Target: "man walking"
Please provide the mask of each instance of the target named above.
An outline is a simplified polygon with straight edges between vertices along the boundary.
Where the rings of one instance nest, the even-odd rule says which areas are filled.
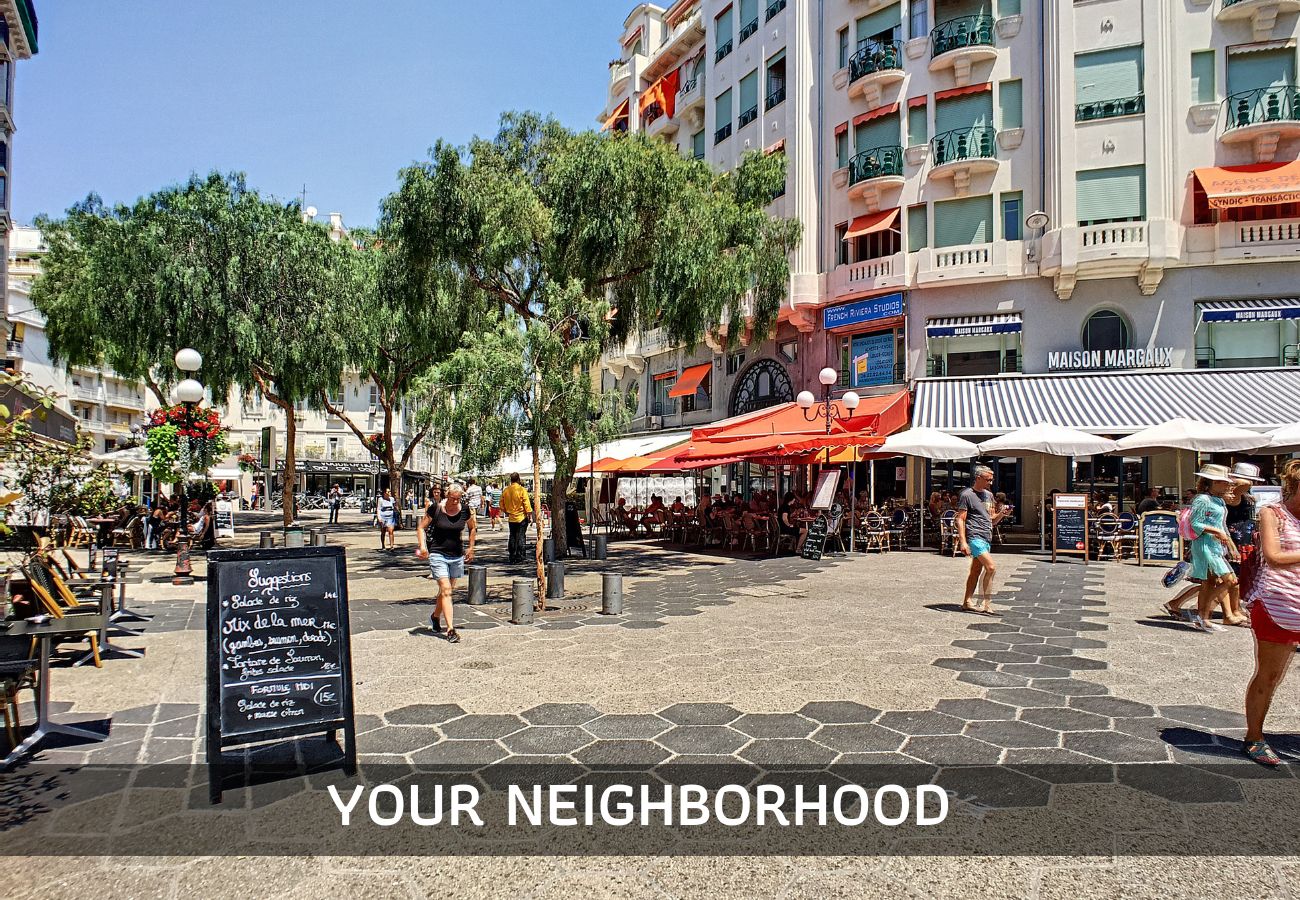
[[[518,473],[510,475],[510,483],[502,494],[501,507],[506,514],[509,526],[509,541],[508,545],[509,563],[520,563],[524,561],[526,550],[526,531],[528,524],[528,518],[532,512],[531,500],[526,489],[522,486]]]
[[[483,490],[476,482],[475,478],[469,477],[467,480],[467,486],[465,492],[465,504],[470,510],[472,517],[477,518],[480,514],[483,497]]]
[[[417,533],[416,559],[428,559],[431,573],[438,585],[438,594],[430,621],[434,633],[442,633],[441,619],[446,623],[446,638],[449,643],[460,643],[460,637],[454,627],[452,601],[457,579],[464,576],[466,563],[473,561],[476,541],[476,519],[463,502],[463,491],[459,485],[453,484],[447,490],[445,499],[430,504],[426,510]],[[469,546],[464,546],[462,533],[468,524]]]
[[[962,606],[963,611],[976,611],[972,602],[978,585],[982,601],[982,613],[994,615],[991,605],[993,582],[997,570],[990,554],[994,528],[1006,514],[1006,509],[990,514],[989,506],[994,498],[990,490],[995,475],[990,467],[979,465],[974,468],[972,485],[960,493],[955,520],[961,548],[971,559]]]
[[[329,493],[329,513],[328,524],[336,524],[338,523],[342,500],[342,490],[340,485],[335,483],[332,487]]]

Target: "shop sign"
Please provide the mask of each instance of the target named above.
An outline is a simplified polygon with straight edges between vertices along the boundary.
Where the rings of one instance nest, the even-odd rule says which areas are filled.
[[[299,460],[295,464],[299,474],[379,474],[380,468],[377,463],[345,461]],[[282,472],[284,468],[284,460],[278,460],[275,467],[277,472]]]
[[[895,334],[892,330],[883,332],[856,336],[851,339],[850,356],[852,369],[851,382],[852,387],[865,387],[891,384],[895,382],[894,374],[895,364]]]
[[[824,329],[829,330],[847,327],[877,320],[891,318],[903,315],[906,309],[902,292],[863,300],[824,309]]]
[[[1167,368],[1173,365],[1173,347],[1158,347],[1146,349],[1091,351],[1072,351],[1052,352],[1048,354],[1048,371],[1149,368]]]

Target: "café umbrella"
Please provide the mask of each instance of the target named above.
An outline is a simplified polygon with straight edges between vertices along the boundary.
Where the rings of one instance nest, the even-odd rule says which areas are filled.
[[[918,427],[890,435],[873,454],[884,457],[902,455],[935,460],[953,460],[974,458],[980,449],[972,442],[936,429]],[[924,528],[925,510],[921,509],[920,518],[920,547],[924,548]],[[873,495],[874,499],[874,470],[873,466]]]
[[[1266,452],[1275,455],[1292,454],[1300,451],[1300,424],[1291,424],[1275,430],[1268,435],[1270,441],[1268,445],[1262,449]]]
[[[1043,422],[999,436],[981,444],[979,448],[984,454],[1009,455],[1021,455],[1032,453],[1055,456],[1088,456],[1115,451],[1119,447],[1115,441],[1086,432],[1050,423]],[[1045,514],[1040,514],[1040,551],[1045,549],[1046,526]],[[1045,466],[1040,466],[1040,500],[1045,497]]]
[[[1182,477],[1181,456],[1184,449],[1199,453],[1226,453],[1258,449],[1270,445],[1270,436],[1234,426],[1208,422],[1184,417],[1180,417],[1121,438],[1117,445],[1121,451],[1143,455],[1170,449],[1177,451],[1177,482],[1180,499],[1182,494]]]

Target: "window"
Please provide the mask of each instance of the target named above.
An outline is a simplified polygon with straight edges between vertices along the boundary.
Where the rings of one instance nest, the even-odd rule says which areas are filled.
[[[983,244],[993,240],[992,222],[993,218],[993,196],[987,195],[946,201],[935,204],[934,229],[934,247],[960,246]]]
[[[900,142],[900,119],[894,114],[880,116],[854,127],[854,151],[858,153],[877,148],[897,147]]]
[[[924,98],[920,98],[921,102],[915,105],[909,104],[907,117],[908,139],[908,146],[917,146],[925,144],[928,140],[927,119],[927,105]]]
[[[904,362],[906,358],[902,329],[891,329],[869,333],[842,337],[840,344],[840,386],[856,388],[902,383]]]
[[[999,86],[999,129],[1014,129],[1022,127],[1023,119],[1022,96],[1022,83],[1019,79],[1002,82]]]
[[[935,121],[935,136],[951,131],[987,126],[993,122],[993,110],[992,95],[990,91],[985,90],[977,93],[945,98],[936,102]]]
[[[691,136],[691,146],[693,158],[701,160],[705,158],[706,152],[706,148],[705,131],[702,129]]]
[[[739,85],[739,108],[738,127],[743,127],[756,120],[758,115],[758,70],[753,70],[742,78]]]
[[[898,231],[891,228],[860,236],[847,242],[852,245],[850,262],[857,262],[882,258],[897,253],[901,248],[901,237]]]
[[[1211,50],[1191,52],[1191,98],[1193,103],[1205,104],[1214,102],[1216,98],[1215,83],[1215,52]]]
[[[732,90],[728,89],[715,99],[715,144],[729,137],[732,131]]]
[[[1295,48],[1261,49],[1245,53],[1232,53],[1227,56],[1227,91],[1229,95],[1269,88],[1281,87],[1295,84]]]
[[[798,340],[790,340],[778,344],[778,352],[782,359],[787,362],[793,364],[797,362],[798,356]]]
[[[734,376],[743,368],[745,360],[745,352],[731,353],[727,358],[726,367],[726,374],[729,376]]]
[[[835,228],[835,255],[836,265],[845,265],[851,262],[850,257],[850,249],[848,241],[844,240],[847,232],[848,222],[838,224]]]
[[[1085,323],[1083,335],[1083,346],[1086,351],[1125,350],[1129,349],[1129,330],[1126,322],[1118,313],[1108,310],[1102,310],[1091,315]]]
[[[245,415],[254,416],[260,416],[263,412],[263,396],[260,389],[254,388],[252,392],[244,398],[243,411]]]
[[[849,45],[849,31],[847,26],[837,31],[838,47],[838,68],[842,69],[848,66],[850,52]]]
[[[327,459],[339,459],[341,456],[341,439],[337,437],[327,437]]]
[[[373,409],[377,409],[379,406],[379,390],[377,385],[372,383],[369,387],[369,406]]]
[[[1001,195],[1002,226],[1002,236],[1004,240],[1022,240],[1022,219],[1023,201],[1021,192],[1008,192]]]
[[[715,18],[715,61],[719,61],[732,52],[734,35],[733,28],[734,10],[730,6]]]
[[[768,61],[766,69],[766,98],[765,109],[771,109],[786,99],[786,70],[785,51],[781,50]]]
[[[682,406],[682,412],[702,411],[711,409],[711,370],[703,378],[693,394],[681,398]]]
[[[344,394],[343,389],[340,387],[328,392],[327,399],[330,405],[336,408],[342,407]]]
[[[1076,122],[1138,113],[1143,111],[1143,76],[1142,67],[1143,47],[1139,45],[1078,54],[1075,57]]]
[[[901,3],[893,3],[875,12],[857,19],[854,28],[856,49],[861,50],[868,43],[896,43],[901,33]]]
[[[1272,367],[1296,363],[1295,354],[1300,342],[1300,319],[1285,318],[1269,321],[1224,321],[1200,322],[1196,332],[1196,366],[1203,368],[1235,368]]]
[[[925,204],[910,206],[907,211],[908,252],[917,252],[928,245],[928,227],[927,208]]]
[[[912,39],[929,36],[928,16],[929,0],[910,0],[910,12],[909,35]]]
[[[997,0],[997,11],[998,17],[1004,17],[1014,15],[1019,15],[1021,12],[1021,0]]]
[[[1076,172],[1076,215],[1079,226],[1113,222],[1140,221],[1145,219],[1145,176],[1144,166],[1138,165]]]
[[[651,382],[651,407],[648,415],[660,416],[671,415],[675,412],[675,400],[669,397],[669,392],[677,376],[676,370],[655,375]]]
[[[738,40],[742,43],[758,31],[758,0],[740,0],[740,16],[741,28]]]
[[[842,168],[848,165],[849,157],[849,147],[847,127],[847,123],[842,126],[842,130],[837,129],[835,136],[835,147],[837,168]]]

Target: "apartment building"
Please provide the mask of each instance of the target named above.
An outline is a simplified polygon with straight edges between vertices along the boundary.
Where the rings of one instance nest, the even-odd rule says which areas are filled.
[[[33,0],[0,0],[0,229],[5,241],[5,252],[0,255],[0,292],[6,291],[8,253],[8,234],[11,228],[11,154],[15,128],[13,110],[15,67],[16,61],[29,59],[38,52],[38,21]]]

